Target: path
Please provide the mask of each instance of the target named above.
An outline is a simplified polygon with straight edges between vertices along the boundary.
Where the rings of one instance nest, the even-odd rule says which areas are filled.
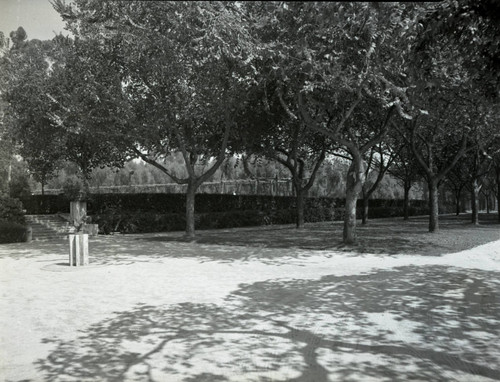
[[[0,319],[0,381],[295,381],[360,381],[431,380],[488,381],[500,379],[500,241],[458,253],[439,256],[360,254],[305,249],[249,247],[152,240],[159,235],[102,236],[91,241],[92,266],[70,269],[67,265],[66,242],[0,245]]]

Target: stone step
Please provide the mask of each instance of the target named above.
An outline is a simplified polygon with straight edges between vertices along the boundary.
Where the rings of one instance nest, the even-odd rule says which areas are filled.
[[[59,239],[63,238],[69,234],[75,232],[76,230],[69,222],[57,215],[27,215],[26,219],[32,230],[32,240],[42,240]]]

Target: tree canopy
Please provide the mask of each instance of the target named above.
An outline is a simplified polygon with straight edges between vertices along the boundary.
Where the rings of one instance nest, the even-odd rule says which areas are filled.
[[[415,179],[415,163],[425,175],[431,195],[430,231],[437,229],[437,189],[459,160],[477,147],[486,147],[498,118],[499,83],[498,65],[500,33],[497,4],[492,0],[430,3],[324,2],[148,2],[141,1],[53,0],[54,8],[60,13],[73,37],[56,36],[52,41],[29,40],[23,27],[0,37],[2,97],[6,111],[2,119],[2,144],[16,142],[21,155],[42,183],[61,159],[75,162],[86,180],[98,166],[118,166],[137,156],[178,183],[187,185],[187,235],[194,236],[194,198],[197,188],[211,177],[233,153],[262,155],[277,161],[290,170],[297,196],[308,191],[327,153],[342,153],[351,163],[346,182],[345,242],[356,242],[356,201],[362,190],[368,198],[376,181],[364,182],[374,158],[379,158],[378,176],[386,172],[383,156],[404,167],[404,186],[406,195]],[[174,171],[169,163],[181,157],[186,171]]]

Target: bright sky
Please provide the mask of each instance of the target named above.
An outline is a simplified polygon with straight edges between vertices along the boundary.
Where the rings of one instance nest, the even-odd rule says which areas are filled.
[[[48,0],[0,0],[0,30],[4,35],[8,37],[11,31],[15,30],[20,26],[24,27],[29,39],[37,39],[44,40],[51,39],[57,34],[61,32],[65,35],[68,35],[68,32],[64,30],[64,24],[60,16],[53,8]]]

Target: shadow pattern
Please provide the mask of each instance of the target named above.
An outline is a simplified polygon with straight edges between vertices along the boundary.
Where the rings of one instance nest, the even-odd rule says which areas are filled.
[[[190,303],[154,306],[138,304],[132,310],[119,312],[82,330],[77,337],[70,341],[53,338],[43,340],[55,347],[48,356],[35,362],[45,381],[275,381],[325,382],[330,380],[349,381],[362,381],[370,378],[379,381],[400,381],[417,380],[450,381],[458,376],[467,379],[477,376],[500,380],[500,341],[500,284],[498,273],[439,267],[422,267],[408,266],[356,276],[326,276],[316,280],[272,280],[244,285],[229,295],[223,305]]]
[[[440,231],[435,233],[428,233],[428,217],[414,217],[407,221],[395,219],[379,219],[370,221],[368,225],[358,225],[357,229],[358,237],[358,243],[353,246],[348,246],[342,243],[342,222],[324,222],[307,224],[303,229],[296,229],[291,226],[271,226],[217,230],[198,231],[194,243],[208,245],[224,245],[269,248],[277,249],[282,248],[293,248],[305,250],[331,250],[363,254],[367,253],[388,255],[410,254],[427,255],[434,256],[469,249],[487,242],[500,239],[500,233],[498,221],[492,219],[493,215],[483,218],[481,225],[476,227],[470,224],[470,215],[463,215],[458,216],[448,215],[440,217]],[[178,233],[169,233],[152,237],[141,237],[137,239],[152,242],[157,241],[167,243],[171,242],[184,243],[193,242]]]

